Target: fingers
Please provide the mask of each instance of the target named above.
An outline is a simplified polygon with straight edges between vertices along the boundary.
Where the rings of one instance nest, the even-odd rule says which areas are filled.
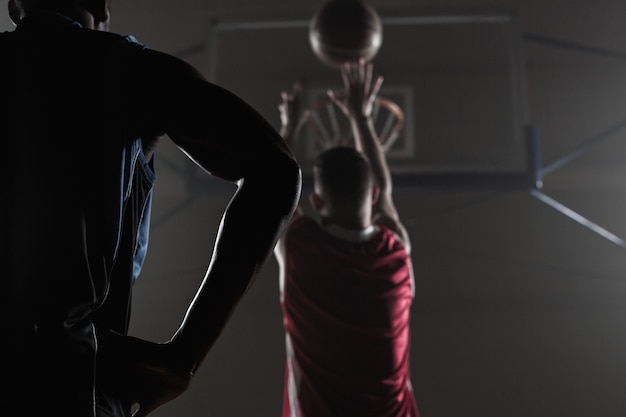
[[[359,62],[360,79],[362,80],[363,84],[365,90],[367,95],[371,97],[375,97],[380,89],[383,80],[382,76],[378,76],[374,81],[373,74],[373,64],[370,62],[366,63],[362,58]]]
[[[139,408],[132,416],[133,417],[143,417],[147,416],[150,412],[151,411],[148,411],[142,407],[143,408]]]
[[[340,67],[342,76],[344,80],[345,85],[350,85],[354,86],[361,85],[371,90],[373,88],[379,88],[378,84],[382,83],[381,77],[379,75],[374,82],[373,69],[373,63],[367,62],[362,58],[357,61],[345,62]]]
[[[344,114],[348,114],[349,113],[348,106],[345,101],[346,101],[348,96],[341,96],[337,94],[334,90],[329,89],[328,91],[327,89],[327,95],[330,99]]]
[[[371,63],[365,63],[365,60],[362,58],[360,58],[357,65],[357,69],[359,73],[359,79],[363,81],[363,82],[366,87],[370,85],[372,77],[372,67]]]
[[[159,407],[155,406],[140,405],[138,409],[132,414],[132,417],[146,417],[157,408]]]
[[[352,67],[350,62],[346,62],[341,65],[340,70],[343,82],[345,87],[348,88],[351,83],[352,78],[353,80],[352,73]]]
[[[327,89],[327,94],[330,99],[334,102],[337,103],[339,100],[334,90],[330,89],[328,91]]]
[[[374,84],[371,89],[370,93],[371,97],[376,97],[378,94],[382,85],[384,79],[383,76],[378,76]]]
[[[299,82],[295,82],[292,87],[292,91],[290,92],[283,90],[280,94],[281,98],[281,102],[277,106],[280,113],[283,117],[290,117],[290,112],[299,112],[299,102],[301,90],[301,86]]]
[[[144,417],[148,415],[148,414],[143,407],[140,406],[136,411],[132,413],[132,417]]]
[[[281,91],[281,98],[283,102],[292,101],[297,98],[300,94],[302,90],[302,85],[298,82],[294,82],[292,86],[292,88],[291,92],[285,91],[286,90]]]

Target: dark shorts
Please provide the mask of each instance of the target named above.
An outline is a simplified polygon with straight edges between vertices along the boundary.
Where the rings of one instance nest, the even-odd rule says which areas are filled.
[[[62,335],[58,333],[42,332],[20,343],[15,341],[9,342],[6,354],[2,359],[5,364],[3,371],[4,388],[0,392],[0,416],[17,415],[27,417],[61,416],[66,417],[130,417],[130,409],[123,406],[119,399],[100,390],[97,382],[97,351],[99,342],[92,325],[89,323],[81,328],[75,328],[72,332],[64,331]]]

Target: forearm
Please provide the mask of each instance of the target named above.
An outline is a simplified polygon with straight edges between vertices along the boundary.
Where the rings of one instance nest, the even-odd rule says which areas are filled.
[[[384,151],[376,133],[374,123],[371,117],[361,115],[351,117],[351,122],[353,133],[355,137],[355,145],[356,149],[364,153],[370,162],[375,181],[380,189],[381,193],[391,192],[392,182],[389,168]]]
[[[401,237],[407,248],[410,252],[410,245],[409,236],[407,231],[401,222],[397,210],[393,201],[392,188],[392,180],[390,170],[387,162],[385,153],[376,133],[374,124],[371,118],[363,116],[351,118],[353,131],[355,136],[355,145],[357,149],[364,153],[370,162],[370,164],[375,181],[380,189],[380,195],[375,204],[372,211],[373,220],[379,224],[383,224],[395,231]]]
[[[239,302],[255,279],[273,251],[274,245],[294,213],[301,186],[301,175],[299,167],[291,159],[285,158],[278,165],[266,166],[263,171],[247,176],[240,184],[238,189],[228,205],[221,222],[208,271],[180,327],[172,340],[183,361],[192,372],[196,370],[219,337]]]

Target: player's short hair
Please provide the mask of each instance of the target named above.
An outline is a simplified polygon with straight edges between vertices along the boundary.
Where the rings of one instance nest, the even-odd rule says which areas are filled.
[[[81,5],[89,9],[95,6],[97,2],[93,0],[14,0],[15,4],[23,10],[25,11],[29,11],[33,9],[42,9],[56,11],[60,11],[70,9],[77,5]]]
[[[349,205],[359,205],[371,190],[373,179],[370,163],[364,154],[352,147],[344,146],[338,146],[322,151],[316,158],[313,165],[313,177],[315,182],[320,185],[326,195],[334,204]]]

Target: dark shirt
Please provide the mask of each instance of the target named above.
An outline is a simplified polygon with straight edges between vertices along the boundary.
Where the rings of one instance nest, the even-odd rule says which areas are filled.
[[[101,336],[111,329],[123,333],[127,331],[130,303],[130,289],[141,268],[147,245],[152,186],[155,179],[152,164],[144,156],[133,104],[134,59],[145,47],[129,37],[86,29],[60,15],[46,13],[26,16],[14,31],[0,34],[2,105],[0,116],[1,185],[3,192],[0,215],[2,231],[1,274],[3,348],[13,360],[6,373],[14,388],[4,392],[0,407],[8,407],[28,398],[38,398],[47,405],[29,404],[34,411],[40,405],[46,413],[32,415],[121,416],[119,411],[104,411],[118,406],[99,405],[95,388],[94,362]]]

